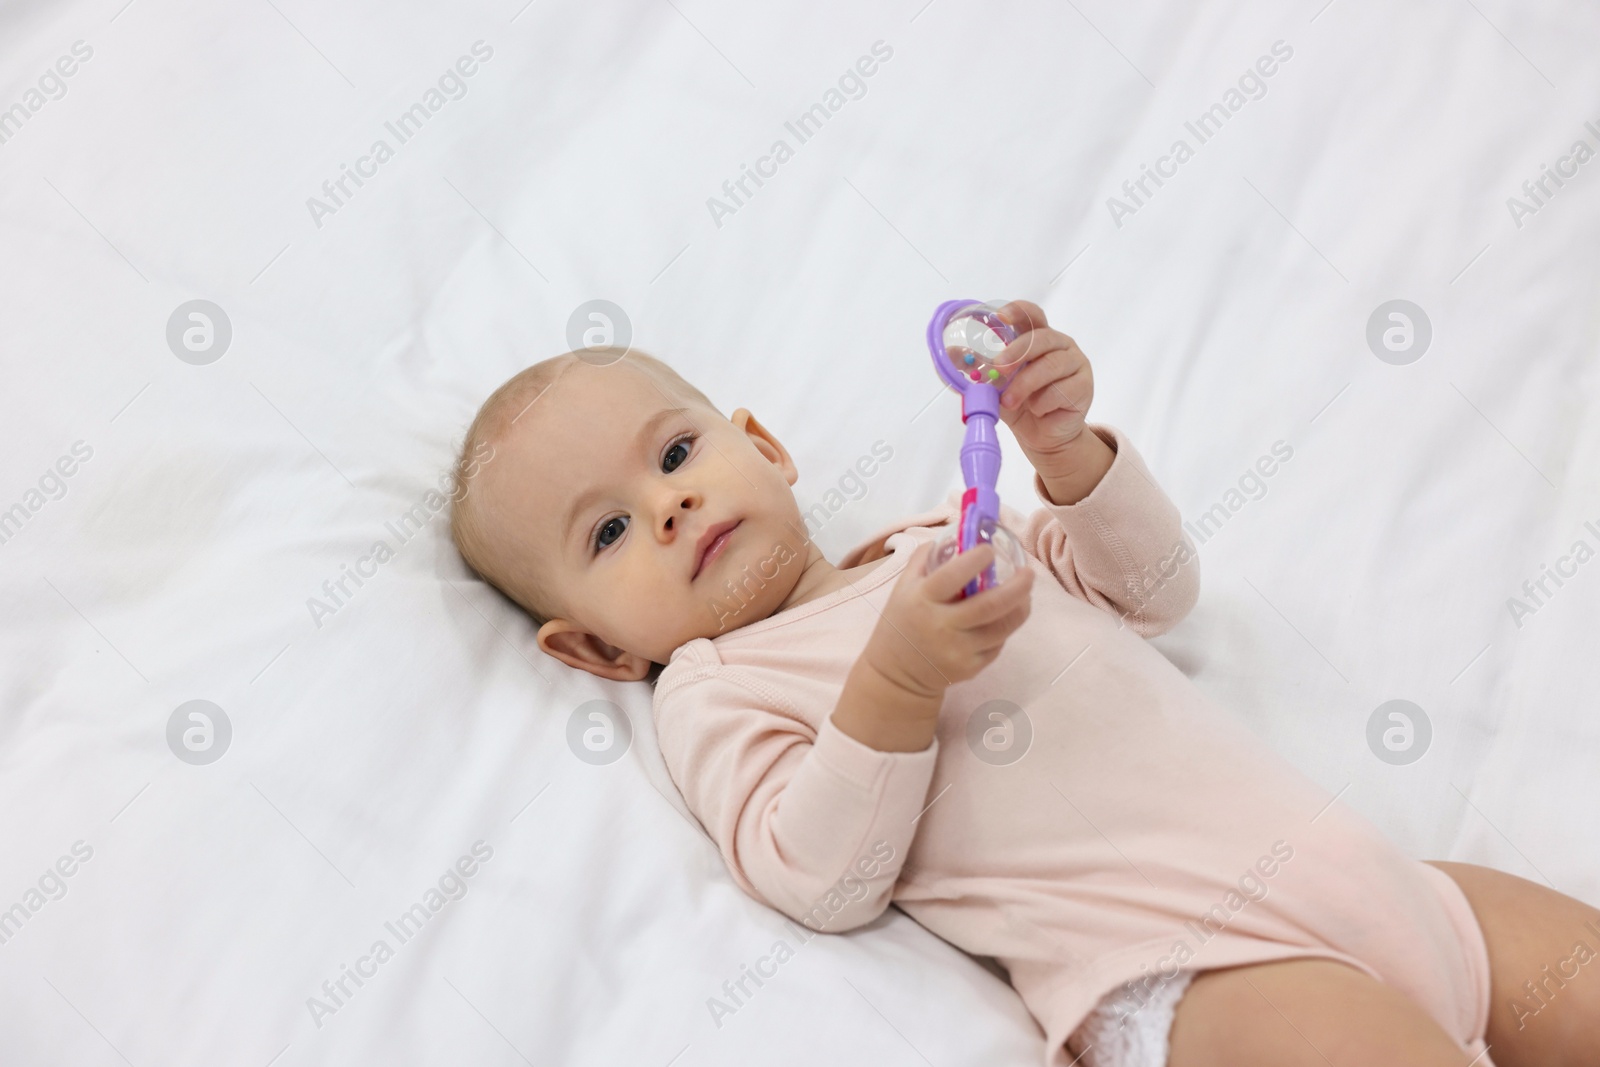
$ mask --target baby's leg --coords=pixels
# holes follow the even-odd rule
[[[1169,1067],[1465,1067],[1468,1056],[1446,1032],[1405,995],[1352,967],[1331,960],[1301,959],[1203,972],[1198,975],[1178,1005],[1170,1037]]]
[[[1492,869],[1459,863],[1437,862],[1432,864],[1451,876],[1467,896],[1488,944],[1491,976],[1491,1010],[1487,1038],[1496,1067],[1589,1067],[1600,1062],[1600,911],[1544,886]]]

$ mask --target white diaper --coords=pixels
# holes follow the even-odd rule
[[[1166,1067],[1169,1049],[1168,1040],[1177,1005],[1193,978],[1193,972],[1183,971],[1171,979],[1135,980],[1107,993],[1069,1039],[1067,1048],[1078,1058],[1073,1062],[1080,1067]]]

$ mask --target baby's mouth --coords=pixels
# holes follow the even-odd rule
[[[690,581],[698,577],[704,569],[724,552],[734,531],[741,524],[743,520],[734,520],[718,524],[708,529],[698,543],[696,565]]]

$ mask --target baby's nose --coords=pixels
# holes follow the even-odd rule
[[[668,510],[663,525],[663,529],[668,531],[675,530],[677,526],[677,520],[683,517],[684,513],[696,509],[701,504],[698,495],[692,492],[684,492],[679,497],[675,507]]]

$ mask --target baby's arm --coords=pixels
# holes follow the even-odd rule
[[[829,718],[814,731],[791,705],[788,694],[771,691],[755,678],[717,662],[713,648],[689,648],[704,662],[661,682],[656,695],[658,738],[669,770],[689,806],[718,847],[727,868],[743,891],[812,929],[839,933],[871,922],[886,909],[916,828],[915,819],[925,805],[937,754],[937,742],[924,743],[920,751],[880,751],[847,735]],[[894,706],[893,696],[870,685],[867,676],[853,674],[839,700],[842,707],[854,701],[874,702],[900,730],[915,730],[923,712],[914,706]]]
[[[1090,426],[1085,434],[1096,436],[1113,454],[1112,463],[1090,492],[1073,504],[1057,504],[1040,474],[1035,477],[1034,490],[1043,506],[1026,516],[1003,506],[1002,522],[1017,533],[1025,551],[1047,565],[1066,591],[1121,618],[1138,634],[1148,637],[1168,631],[1188,613],[1198,599],[1200,584],[1199,561],[1176,507],[1162,491],[1129,439],[1114,427]]]
[[[785,696],[717,662],[708,641],[690,645],[688,655],[699,658],[660,683],[655,697],[658,738],[670,771],[691,809],[717,843],[727,865],[745,891],[810,927],[836,933],[866,924],[887,908],[926,800],[937,753],[936,730],[945,687],[973,676],[996,657],[1008,636],[1028,617],[1031,570],[969,601],[952,599],[993,560],[987,545],[949,561],[929,576],[921,573],[931,546],[924,543],[912,554],[866,647],[848,674],[830,717],[813,733]]]
[[[1003,509],[1002,522],[1023,535],[1025,550],[1047,564],[1067,591],[1122,618],[1139,634],[1150,637],[1171,628],[1190,610],[1199,595],[1198,561],[1179,516],[1125,436],[1107,427],[1090,427],[1085,420],[1094,395],[1092,366],[1075,341],[1049,325],[1037,305],[1017,300],[1001,312],[1019,331],[1001,360],[1023,364],[1006,385],[1000,413],[1035,470],[1034,489],[1045,508],[1023,520],[1018,513]]]

